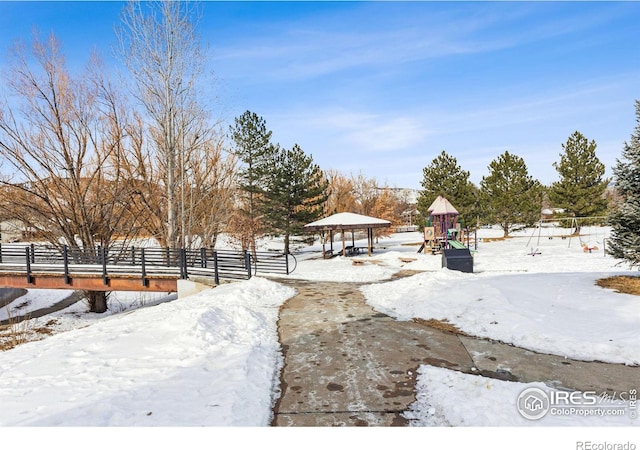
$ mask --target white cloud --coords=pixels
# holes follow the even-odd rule
[[[394,152],[412,148],[424,141],[429,132],[424,123],[417,117],[390,114],[377,114],[339,110],[326,110],[320,113],[316,112],[304,119],[307,123],[314,127],[333,130],[334,138],[351,147],[354,151],[365,152]]]
[[[390,67],[407,63],[464,54],[482,54],[548,40],[593,28],[622,13],[617,8],[610,8],[605,11],[577,10],[569,16],[565,10],[556,18],[553,12],[562,7],[552,4],[532,5],[528,4],[452,5],[445,10],[432,4],[374,3],[350,9],[337,8],[335,12],[319,16],[309,16],[295,20],[285,20],[253,28],[250,34],[233,43],[218,48],[215,57],[224,64],[240,65],[235,75],[242,77],[255,75],[243,71],[248,63],[258,68],[261,77],[270,80],[293,80],[313,78],[356,68]]]
[[[473,17],[473,15],[450,12],[432,13],[429,8],[420,9],[418,16],[398,13],[406,10],[406,5],[396,7],[386,3],[388,14],[394,16],[387,21],[385,15],[379,13],[372,15],[366,10],[357,10],[346,15],[336,14],[331,17],[305,19],[295,22],[284,22],[257,30],[249,37],[216,50],[216,59],[224,64],[251,64],[260,68],[260,75],[265,78],[286,80],[312,78],[355,68],[388,66],[458,54],[480,53],[503,48],[513,44],[504,40],[482,39],[478,34],[488,27],[494,25],[498,19]],[[253,76],[247,72],[238,76]]]

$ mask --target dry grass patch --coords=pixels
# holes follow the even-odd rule
[[[404,263],[409,263],[417,261],[417,258],[411,257],[399,257],[399,260]]]
[[[44,325],[40,325],[33,321],[28,320],[28,317],[23,320],[10,317],[9,323],[5,325],[0,326],[0,351],[7,351],[27,342],[42,340],[45,336],[49,336],[55,334],[54,326],[58,324],[57,319],[50,319]]]
[[[53,319],[48,320],[43,326],[35,327],[32,331],[37,334],[44,335],[52,335],[56,332],[55,331],[52,327],[53,327],[57,324],[57,320]]]
[[[466,336],[470,336],[458,328],[454,325],[450,323],[445,319],[441,320],[435,319],[429,319],[427,320],[418,318],[414,318],[413,321],[439,330],[459,335]]]
[[[0,351],[4,351],[9,350],[28,341],[29,330],[25,322],[20,322],[7,325],[0,328]]]
[[[503,237],[505,236],[501,237],[493,237],[481,238],[481,241],[486,243],[490,242],[503,241],[514,238],[511,236]]]
[[[614,276],[597,280],[596,284],[604,288],[612,289],[619,293],[623,293],[635,295],[640,295],[640,276]]]
[[[361,265],[370,264],[382,265],[382,261],[381,260],[371,259],[366,260],[358,259],[352,259],[352,265],[357,266]]]

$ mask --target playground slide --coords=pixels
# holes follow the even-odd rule
[[[452,248],[459,249],[465,249],[467,248],[462,242],[454,240],[449,240],[448,243]]]

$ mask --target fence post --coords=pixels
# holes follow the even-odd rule
[[[207,268],[207,257],[206,252],[207,254],[207,249],[203,247],[203,248],[200,249],[201,265],[202,268]]]
[[[64,276],[65,284],[68,285],[70,284],[70,280],[68,262],[68,247],[67,245],[63,245],[63,254],[64,272]]]
[[[25,246],[26,266],[26,272],[27,282],[28,284],[32,284],[31,265],[31,261],[30,248],[28,245],[26,248]]]
[[[103,283],[105,286],[108,285],[107,268],[107,263],[106,250],[104,247],[100,247],[99,250],[102,265],[102,269]]]
[[[184,248],[180,248],[179,251],[180,265],[181,275],[181,279],[186,279],[188,278],[187,271],[187,264],[186,251]]]
[[[148,287],[148,281],[146,277],[146,268],[145,255],[145,251],[144,247],[142,248],[141,249],[141,261],[142,279],[142,283],[143,287]]]
[[[219,279],[218,262],[218,258],[217,251],[213,250],[214,273],[214,278],[216,285],[220,285]]]
[[[135,265],[135,247],[132,246],[131,251],[131,263],[134,267]]]
[[[2,263],[2,244],[0,241],[0,263]]]
[[[35,263],[35,246],[32,242],[30,245],[31,255],[31,262],[34,263]]]
[[[167,267],[171,267],[171,259],[170,248],[168,247],[166,247],[166,261]]]
[[[245,262],[245,266],[248,272],[248,276],[249,280],[252,276],[251,265],[251,256],[249,252],[245,250],[244,255]]]
[[[288,254],[286,251],[284,255],[285,259],[286,274],[289,275],[289,265]]]

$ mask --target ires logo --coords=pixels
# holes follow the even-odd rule
[[[529,420],[538,420],[549,414],[557,416],[568,416],[572,415],[583,416],[620,416],[629,413],[631,418],[637,417],[637,390],[632,389],[627,392],[609,394],[605,393],[599,394],[594,391],[569,391],[551,390],[547,391],[536,387],[531,387],[522,391],[517,399],[517,409],[521,416]]]

